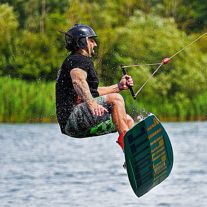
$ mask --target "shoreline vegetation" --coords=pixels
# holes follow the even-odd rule
[[[0,122],[16,122],[20,123],[27,122],[54,122],[56,118],[55,111],[55,87],[54,82],[35,81],[31,82],[27,82],[20,79],[16,79],[8,77],[0,77],[0,84],[2,88],[0,92]]]
[[[0,123],[56,123],[55,104],[55,82],[34,81],[30,82],[25,81],[20,79],[16,79],[8,77],[0,77],[0,84],[2,88],[0,92]],[[169,108],[169,103],[163,104],[162,99],[160,103],[152,104],[150,105],[143,102],[135,100],[133,103],[130,94],[124,96],[126,103],[127,110],[133,117],[133,114],[136,122],[136,117],[139,113],[139,111],[134,111],[133,108],[139,109],[140,111],[144,108],[155,114],[160,120],[164,122],[185,121],[202,121],[207,120],[207,114],[201,111],[203,110],[207,104],[207,94],[203,94],[203,96],[200,96],[200,102],[191,101],[191,103],[184,112],[181,105],[179,108],[177,103],[171,103],[171,106]],[[176,109],[172,111],[170,110],[174,105]],[[196,103],[196,105],[192,104]],[[167,111],[166,109],[170,109]]]
[[[127,112],[135,118],[143,111],[154,113],[162,121],[180,121],[207,120],[207,34],[207,12],[206,0],[195,0],[189,4],[187,0],[172,1],[162,0],[153,1],[121,0],[116,1],[62,0],[39,1],[1,0],[0,9],[0,122],[21,123],[40,122],[44,123],[56,122],[55,103],[55,81],[59,69],[67,54],[65,47],[64,35],[60,31],[66,31],[76,23],[86,24],[92,27],[96,33],[98,46],[96,50],[97,55],[94,59],[95,68],[102,87],[118,83],[122,75],[120,65],[128,66],[125,71],[134,79],[134,91],[136,92],[153,73],[157,69],[153,63],[159,63],[165,58],[173,57],[169,64],[165,64],[153,76],[134,101],[129,91],[121,92],[125,100]]]

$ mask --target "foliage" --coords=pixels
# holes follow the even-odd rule
[[[207,12],[206,14],[207,9],[207,5],[205,0],[175,0],[161,0],[162,6],[160,6],[160,12],[166,16],[174,17],[176,21],[178,24],[179,28],[186,30],[189,33],[193,32],[191,31],[197,32],[203,29],[207,26]]]
[[[138,0],[116,0],[112,1],[106,0],[71,0],[73,1],[65,0],[60,1],[56,0],[30,0],[26,1],[18,0],[1,0],[0,9],[0,75],[13,77],[35,82],[38,80],[49,81],[55,80],[57,72],[67,53],[64,49],[64,36],[58,31],[61,30],[65,31],[75,23],[81,23],[91,25],[95,30],[98,35],[98,54],[95,60],[96,69],[102,85],[108,85],[117,82],[121,75],[120,65],[152,63],[160,62],[165,56],[169,57],[189,43],[205,31],[207,27],[206,16],[207,5],[204,0],[154,0],[150,1]],[[205,36],[199,41],[186,49],[172,60],[168,65],[163,66],[160,70],[149,82],[137,97],[138,101],[133,104],[137,112],[143,108],[160,114],[164,117],[168,116],[177,117],[184,119],[191,117],[201,116],[201,108],[206,113],[206,102],[205,100],[207,88],[207,71],[205,66],[207,65],[207,37]],[[142,66],[127,69],[128,73],[133,77],[135,84],[134,89],[137,90],[157,67]],[[128,110],[135,114],[131,106],[131,98],[129,93],[123,93],[126,101]],[[14,84],[26,93],[20,83],[14,79]],[[11,91],[11,87],[5,90]],[[10,116],[8,111],[7,115]]]
[[[142,12],[138,11],[128,22],[124,29],[121,28],[118,32],[118,36],[117,43],[119,44],[114,45],[114,50],[110,52],[106,55],[106,63],[110,59],[117,63],[117,67],[121,64],[130,64],[137,63],[141,64],[148,63],[155,63],[160,62],[165,56],[169,57],[182,48],[189,42],[193,40],[185,35],[185,34],[177,29],[176,25],[172,19],[163,19],[159,17],[150,15],[145,16]],[[169,99],[173,98],[177,92],[185,93],[188,98],[192,98],[196,94],[204,92],[207,88],[206,82],[207,76],[207,72],[204,66],[207,64],[207,58],[202,53],[196,45],[188,48],[183,52],[179,54],[179,56],[175,57],[168,66],[164,66],[160,69],[163,72],[158,72],[145,89],[146,91],[145,96],[151,98],[155,90],[158,98],[162,97],[166,97]],[[138,83],[139,87],[144,83],[139,80],[146,80],[156,67],[147,68],[145,67],[131,68],[127,70],[132,76],[136,83]]]
[[[15,79],[8,77],[0,78],[0,84],[2,87],[0,91],[0,122],[48,122],[56,120],[55,109],[55,82],[48,82],[46,83],[42,81],[28,82],[24,81],[20,79]],[[197,119],[201,120],[206,118],[207,110],[207,92],[197,95],[190,100],[183,93],[177,93],[175,97],[173,102],[161,98],[156,100],[143,100],[143,98],[137,97],[138,105],[136,104],[137,102],[132,102],[132,97],[128,97],[126,92],[122,94],[125,97],[126,103],[129,107],[128,112],[136,119],[137,115],[144,110],[152,112],[159,115],[162,120],[192,120]]]
[[[12,79],[9,77],[0,78],[0,83],[1,87],[0,94],[0,122],[32,122],[37,121],[35,122],[50,121],[55,120],[55,100],[54,87],[54,83],[46,83],[37,81],[32,83],[28,83],[24,81],[16,79]]]
[[[14,54],[14,43],[15,39],[16,31],[18,24],[17,20],[12,8],[7,4],[4,4],[0,6],[0,51],[0,68],[5,70],[5,71],[9,70],[10,66],[13,64]],[[1,69],[0,71],[0,75],[3,75],[4,73]]]

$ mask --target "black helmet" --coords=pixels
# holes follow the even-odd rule
[[[81,49],[87,48],[87,44],[86,37],[97,37],[97,36],[93,29],[90,27],[86,25],[80,24],[76,24],[66,32],[65,33],[66,49],[70,51],[73,51],[79,48],[83,48]]]

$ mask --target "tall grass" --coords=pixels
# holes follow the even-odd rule
[[[16,79],[12,79],[8,77],[1,77],[0,80],[1,89],[0,90],[0,122],[49,122],[55,120],[55,92],[54,94],[55,89],[54,82],[47,83],[38,81],[36,82],[28,82],[21,80]]]
[[[132,100],[131,96],[130,98],[125,96],[126,105],[127,107],[127,111],[130,115],[136,119],[137,115],[138,115],[144,111],[149,112],[150,112],[156,115],[163,121],[184,121],[203,120],[207,120],[207,91],[206,93],[195,95],[193,99],[191,99],[184,97],[180,100],[177,100],[173,98],[169,100],[165,98],[159,99],[156,98],[155,100],[147,101],[138,97],[136,101]]]
[[[51,122],[56,121],[55,106],[55,82],[47,82],[40,81],[32,82],[28,82],[21,80],[16,79],[12,79],[8,77],[0,77],[0,122]],[[183,98],[179,101],[174,99],[173,100],[157,99],[154,101],[146,101],[141,98],[135,101],[130,97],[123,94],[125,98],[128,113],[132,115],[135,119],[142,109],[155,114],[162,120],[169,121],[200,120],[207,120],[207,91],[206,93],[200,94],[196,96],[191,100]]]

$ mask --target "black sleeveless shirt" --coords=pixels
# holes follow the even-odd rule
[[[98,91],[97,90],[99,82],[96,73],[94,69],[94,65],[92,59],[92,58],[84,56],[78,53],[73,53],[75,54],[70,54],[64,61],[58,73],[56,83],[56,111],[57,117],[62,133],[64,133],[64,129],[67,121],[70,114],[73,110],[76,105],[81,102],[80,98],[75,91],[73,87],[72,80],[70,76],[70,71],[74,68],[78,68],[82,69],[87,72],[87,80],[86,80],[89,86],[90,91],[93,97],[98,97],[99,95]]]

